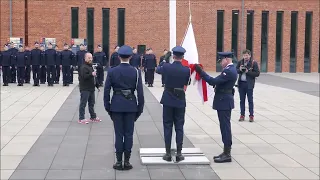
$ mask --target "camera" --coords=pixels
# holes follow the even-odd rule
[[[240,69],[241,72],[245,72],[247,69],[245,66],[241,66]]]

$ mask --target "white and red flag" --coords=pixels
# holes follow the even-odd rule
[[[198,91],[203,103],[207,101],[208,101],[209,93],[210,90],[207,84],[200,76],[196,71],[195,73],[195,64],[199,64],[199,59],[196,42],[192,24],[191,21],[191,15],[190,17],[187,29],[183,40],[181,44],[182,47],[185,48],[186,52],[184,55],[184,59],[182,60],[182,64],[189,67],[191,72],[191,76],[195,74],[195,81],[194,81],[197,85],[197,87]]]

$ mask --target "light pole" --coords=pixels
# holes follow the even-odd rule
[[[10,11],[9,20],[10,25],[9,23],[10,28],[10,32],[9,33],[10,37],[12,37],[12,0],[9,0],[9,7]]]
[[[240,47],[240,51],[244,50],[243,49],[244,39],[243,40],[244,34],[243,36],[244,32],[244,0],[242,0],[241,5],[241,33],[240,38],[241,36]]]

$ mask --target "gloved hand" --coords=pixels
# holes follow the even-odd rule
[[[195,64],[195,70],[197,73],[201,73],[203,71],[202,67],[198,64]]]

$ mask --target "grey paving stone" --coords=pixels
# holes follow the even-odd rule
[[[42,170],[48,170],[52,163],[54,158],[54,155],[48,156],[40,156],[36,154],[32,154],[32,155],[27,154],[21,162],[17,168],[18,169],[26,169],[35,170],[33,169]]]
[[[147,169],[139,169],[135,168],[128,171],[116,171],[116,179],[127,180],[135,179],[138,180],[149,180],[150,178],[149,173]]]
[[[78,136],[65,136],[61,144],[64,145],[64,144],[73,145],[86,145],[88,141],[88,136],[85,136],[81,134],[78,134]]]
[[[52,135],[50,136],[55,135],[65,135],[68,129],[69,128],[46,128],[42,134],[43,135]],[[56,120],[55,122],[57,122]]]
[[[10,180],[30,180],[28,179],[33,180],[41,180],[45,179],[45,178],[47,174],[48,170],[17,170],[11,175]]]
[[[88,136],[90,132],[89,126],[90,126],[89,124],[83,124],[83,126],[87,126],[88,125],[88,127],[87,128],[79,127],[72,127],[72,128],[70,127],[67,132],[66,135],[67,136],[80,136],[78,135],[84,136]]]
[[[182,172],[186,180],[213,180],[220,179],[217,175],[212,169],[208,167],[209,168],[197,168],[189,169],[191,168],[185,169],[181,169]],[[232,173],[231,171],[230,173]]]
[[[46,146],[53,145],[59,145],[62,141],[64,138],[64,136],[60,135],[62,136],[54,136],[42,135],[37,139],[36,143],[46,145]]]
[[[160,148],[164,147],[164,142],[163,138],[159,135],[138,135],[139,140],[142,148]]]
[[[55,145],[47,146],[44,144],[36,144],[29,150],[28,155],[32,155],[45,156],[53,156],[58,152],[59,146],[60,145]]]
[[[70,126],[70,122],[56,122],[52,121],[48,124],[47,128],[68,128]]]
[[[67,156],[82,157],[85,155],[86,151],[86,145],[80,144],[76,145],[78,144],[61,144],[61,145],[57,153],[57,155],[62,156],[69,157]]]
[[[114,137],[113,135],[111,136],[89,136],[88,145],[93,144],[101,144],[103,145],[108,144],[112,144],[113,146],[114,142]]]
[[[97,170],[106,169],[112,168],[112,164],[113,165],[115,161],[115,156],[113,152],[112,154],[110,154],[102,156],[97,155],[95,156],[85,156],[84,162],[83,169]]]
[[[93,180],[97,179],[102,180],[114,180],[115,178],[115,173],[114,169],[108,169],[104,170],[83,170],[82,172],[81,179],[84,180]]]
[[[86,152],[86,155],[108,155],[114,153],[115,153],[115,151],[114,147],[113,142],[109,144],[102,144],[104,145],[98,144],[88,144]]]
[[[50,169],[59,170],[64,170],[66,169],[71,170],[75,169],[77,170],[82,169],[84,158],[84,156],[81,157],[77,156],[62,156],[58,154],[54,159],[52,164],[50,168]]]
[[[81,176],[81,170],[49,170],[48,175],[47,173],[46,180],[51,180],[56,179],[54,180],[62,179],[75,180],[79,180]]]
[[[162,168],[160,169],[148,169],[150,174],[151,179],[155,179],[168,180],[185,180],[185,179],[180,169],[171,168],[167,168],[167,169]]]
[[[99,128],[91,129],[90,134],[90,136],[96,136],[96,135],[100,136],[104,135],[105,136],[110,136],[114,134],[114,128],[112,127],[113,128],[109,127],[111,128]]]

